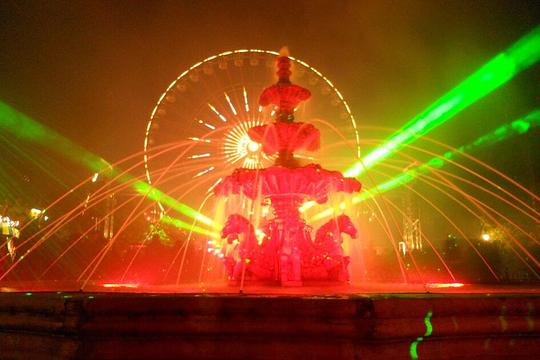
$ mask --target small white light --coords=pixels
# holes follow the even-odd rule
[[[30,211],[30,213],[31,217],[36,218],[41,215],[43,211],[39,209],[35,208],[32,208]]]
[[[489,241],[491,238],[489,234],[487,233],[483,233],[481,236],[484,241]]]
[[[250,152],[257,152],[255,151],[259,150],[260,145],[257,143],[253,141],[250,141],[247,147]]]

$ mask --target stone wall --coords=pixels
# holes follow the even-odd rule
[[[540,297],[533,295],[410,295],[319,297],[212,295],[83,294],[48,293],[0,293],[0,359],[82,358],[99,359],[123,358],[134,359],[347,359],[404,359],[417,357],[429,359],[484,358],[488,359],[533,358],[540,354],[540,336],[539,325]]]

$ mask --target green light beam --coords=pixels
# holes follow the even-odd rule
[[[440,168],[447,164],[449,160],[462,153],[469,153],[490,146],[514,136],[524,134],[534,127],[540,126],[540,109],[536,109],[523,117],[510,123],[501,126],[489,133],[478,138],[471,143],[462,146],[454,150],[446,152],[442,156],[433,158],[423,164],[413,168],[391,179],[376,186],[372,189],[363,191],[363,192],[353,197],[352,203],[356,204],[406,184],[413,180],[422,173],[429,173],[431,168]],[[330,216],[335,212],[335,208],[329,208],[311,218],[317,220]]]
[[[344,175],[348,177],[356,177],[362,175],[365,171],[393,154],[405,145],[410,143],[435,128],[480,99],[507,82],[520,72],[526,69],[540,60],[540,26],[538,26],[507,49],[500,53],[461,83],[440,98],[421,113],[408,122],[382,145],[374,150],[350,168],[345,171]]]
[[[172,225],[178,228],[196,232],[200,234],[209,236],[215,239],[220,239],[220,234],[216,232],[211,231],[183,221],[179,219],[168,216],[163,216],[160,221],[165,224]]]
[[[213,227],[217,226],[213,220],[200,213],[187,205],[180,202],[145,182],[138,180],[134,180],[133,176],[123,173],[118,170],[114,169],[110,163],[98,156],[92,153],[53,130],[48,128],[6,104],[0,101],[0,130],[11,133],[19,139],[35,143],[49,148],[72,161],[89,169],[93,172],[102,174],[116,178],[118,182],[122,183],[133,182],[133,186],[134,190],[154,201],[158,201],[166,205],[184,215]]]
[[[501,126],[489,133],[480,137],[471,143],[460,147],[455,150],[446,152],[440,157],[435,157],[431,159],[424,164],[411,169],[384,183],[376,187],[377,192],[385,192],[407,183],[417,177],[419,173],[428,173],[431,168],[440,168],[447,164],[449,159],[453,158],[460,153],[473,152],[485,147],[493,145],[510,137],[523,134],[527,132],[533,127],[540,125],[540,109],[537,109],[522,118]],[[362,194],[360,194],[352,201],[356,203],[365,199],[360,199]]]
[[[110,164],[98,156],[93,154],[51,129],[50,129],[20,112],[19,112],[8,105],[0,101],[0,129],[4,130],[11,133],[19,139],[35,143],[49,148],[77,163],[82,165],[94,172],[99,172],[106,168],[111,166]]]
[[[133,186],[134,189],[141,194],[146,196],[152,200],[156,201],[177,211],[180,213],[205,224],[212,227],[218,227],[216,223],[211,219],[200,213],[196,210],[187,205],[180,202],[145,182],[138,180]]]

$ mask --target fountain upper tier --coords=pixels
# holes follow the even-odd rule
[[[216,195],[227,196],[233,194],[242,194],[254,199],[259,196],[270,197],[291,194],[309,200],[325,203],[332,192],[344,192],[351,193],[360,191],[361,185],[357,180],[350,178],[344,178],[340,172],[326,170],[317,164],[310,164],[306,166],[300,166],[294,156],[294,152],[298,150],[317,151],[320,146],[320,132],[313,124],[298,122],[294,122],[294,110],[300,103],[309,99],[311,95],[309,90],[291,83],[290,79],[291,71],[291,63],[286,53],[282,52],[277,61],[277,69],[278,83],[264,89],[260,96],[259,101],[261,106],[273,105],[277,107],[275,122],[268,124],[254,127],[249,130],[250,139],[262,145],[263,152],[269,155],[278,154],[275,165],[264,169],[236,169],[233,174],[225,178],[215,190]]]

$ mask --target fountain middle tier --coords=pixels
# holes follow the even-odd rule
[[[305,200],[314,200],[321,204],[327,202],[329,194],[339,192],[352,193],[360,191],[361,185],[356,179],[346,178],[338,171],[331,171],[324,169],[319,164],[310,164],[305,166],[292,168],[276,165],[262,169],[249,169],[241,168],[234,171],[232,175],[226,177],[215,189],[215,194],[219,196],[225,196],[242,194],[252,199],[271,197],[276,198],[285,194],[293,194]]]

